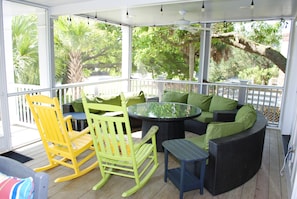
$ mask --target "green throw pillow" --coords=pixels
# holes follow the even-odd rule
[[[187,103],[188,93],[184,93],[172,91],[165,91],[162,97],[162,102],[172,102]]]
[[[257,118],[257,116],[256,111],[252,105],[248,104],[242,106],[238,111],[236,115],[235,120],[236,122],[240,122],[244,124],[245,129],[251,128],[254,124]]]
[[[76,100],[75,99],[72,103],[71,101],[71,104],[74,110],[74,112],[84,112],[84,108],[82,103],[82,99],[80,98]],[[96,98],[86,98],[87,100],[87,102],[94,103],[96,103]],[[90,110],[91,113],[100,113],[100,111],[94,110]]]
[[[108,97],[96,97],[96,102],[99,103],[112,105],[116,105],[120,106],[121,104],[121,99],[120,95],[116,95],[118,96]]]
[[[188,104],[198,107],[203,111],[208,111],[209,109],[210,104],[211,102],[212,96],[202,94],[194,93],[189,93],[187,101],[187,105]]]
[[[145,101],[145,96],[143,91],[142,91],[136,96],[134,96],[127,98],[127,107],[131,105],[132,105],[140,103],[144,103]]]
[[[205,142],[205,149],[208,150],[209,148],[209,140],[229,136],[240,132],[244,130],[244,125],[240,122],[225,122],[221,123],[209,123],[206,131]]]
[[[78,99],[77,99],[71,102],[71,104],[75,112],[84,112],[83,104],[82,103],[82,99],[80,98]]]
[[[212,112],[218,110],[232,110],[236,108],[237,106],[237,101],[230,99],[219,96],[213,96],[210,104],[209,111]]]

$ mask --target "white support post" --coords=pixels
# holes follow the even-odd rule
[[[130,84],[130,80],[132,69],[132,28],[128,26],[122,26],[122,77],[125,79],[127,79],[127,83],[125,84],[123,84],[122,91],[127,92],[125,91],[130,91],[131,87]]]
[[[4,30],[3,28],[4,34],[4,39],[5,59],[5,63],[4,68],[6,72],[5,76],[6,81],[3,85],[7,86],[6,94],[7,93],[11,93],[16,92],[14,77],[15,71],[14,73],[13,54],[13,48],[12,27],[12,16],[10,15],[4,15],[3,18],[3,22]],[[10,113],[3,117],[9,117],[9,125],[12,124],[16,123],[18,121],[18,117],[15,117],[15,116],[17,112],[17,108],[16,106],[17,102],[16,98],[12,98],[9,101],[8,98],[2,100],[6,101],[7,105],[6,105],[8,109],[6,113]],[[3,110],[7,108],[3,106]],[[3,72],[2,75],[4,75]]]
[[[246,87],[242,87],[242,85],[239,89],[238,102],[239,104],[244,105],[245,103],[246,96],[247,92],[247,88]],[[246,80],[240,80],[240,84],[245,86],[246,84],[247,86],[248,81]]]
[[[51,52],[49,45],[49,29],[50,25],[48,16],[47,11],[44,11],[37,16],[38,18],[37,31],[38,29],[38,46],[39,64],[39,68],[40,86],[43,88],[51,88],[53,87],[52,78],[53,74],[51,68],[51,61],[50,54],[51,56],[50,50]]]
[[[203,30],[203,28],[208,29],[211,27],[211,24],[207,23],[209,24],[203,24],[202,30],[200,36],[200,61],[198,77],[198,82],[202,83],[200,85],[199,93],[201,93],[207,94],[207,88],[204,87],[206,86],[202,86],[203,81],[208,79],[208,71],[210,55],[211,41],[211,35],[209,30]]]
[[[291,128],[292,126],[294,115],[293,115],[295,110],[293,105],[294,105],[297,98],[297,87],[296,80],[297,66],[296,68],[297,60],[297,22],[293,20],[292,24],[290,36],[288,57],[287,60],[286,74],[285,79],[285,83],[284,88],[285,88],[282,100],[283,101],[281,109],[280,125],[281,129],[281,133],[284,135],[290,135],[292,130]]]

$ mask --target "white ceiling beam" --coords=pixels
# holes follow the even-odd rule
[[[142,7],[154,5],[161,5],[179,3],[195,2],[204,1],[202,0],[174,0],[176,1],[168,0],[114,0],[107,1],[105,0],[92,0],[90,1],[82,1],[78,3],[74,3],[68,4],[52,7],[50,9],[50,15],[54,15],[56,16],[60,15],[77,14],[96,12],[111,10],[120,9],[124,9],[136,7]]]

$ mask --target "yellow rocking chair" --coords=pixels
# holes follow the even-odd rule
[[[55,182],[61,182],[70,180],[81,176],[87,173],[97,167],[98,163],[95,157],[95,152],[92,139],[88,128],[85,129],[80,132],[75,131],[72,129],[71,116],[63,117],[58,99],[40,95],[35,95],[31,96],[27,94],[26,99],[40,134],[49,163],[47,166],[34,169],[36,171],[44,171],[55,167],[61,165],[65,166],[74,170],[73,174],[68,175],[55,179]],[[82,169],[79,167],[85,167]]]
[[[131,178],[135,180],[136,185],[122,193],[122,197],[127,197],[133,194],[144,186],[155,172],[158,166],[156,143],[156,134],[158,130],[158,126],[152,126],[146,135],[139,142],[134,142],[132,138],[130,124],[125,101],[123,93],[121,93],[122,106],[111,105],[87,102],[84,93],[82,99],[88,123],[93,140],[96,153],[102,178],[93,188],[93,190],[99,189],[107,182],[111,175],[116,175],[124,177]],[[105,114],[95,114],[92,112],[99,112],[97,111],[105,112]]]

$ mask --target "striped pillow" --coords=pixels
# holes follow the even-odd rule
[[[33,178],[31,177],[21,179],[16,177],[8,176],[2,173],[0,173],[0,198],[3,199],[32,199],[33,197],[34,187]]]

